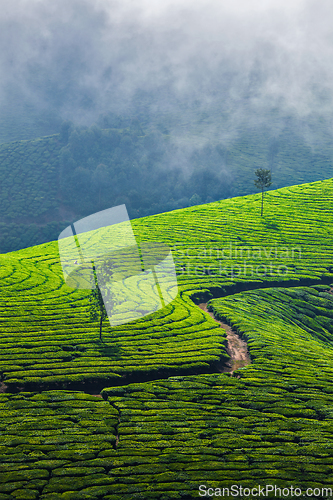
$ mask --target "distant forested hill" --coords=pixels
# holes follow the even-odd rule
[[[271,168],[273,176],[272,189],[331,177],[333,150],[329,142],[318,148],[310,147],[289,123],[273,141],[263,129],[244,129],[233,142],[229,142],[227,146],[215,139],[196,143],[192,131],[180,141],[161,126],[154,129],[145,130],[138,120],[112,120],[106,116],[100,119],[99,126],[85,127],[75,127],[69,122],[64,122],[60,128],[60,133],[36,139],[11,142],[0,145],[0,252],[6,252],[57,239],[59,232],[70,223],[94,212],[125,203],[131,218],[144,216],[202,203],[255,192],[253,181],[254,171],[257,167]]]

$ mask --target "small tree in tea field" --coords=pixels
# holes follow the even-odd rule
[[[262,195],[261,212],[261,216],[263,216],[263,208],[264,192],[264,188],[265,188],[269,187],[272,183],[271,182],[271,170],[267,169],[260,168],[255,171],[256,178],[257,177],[254,181],[255,186],[259,189],[261,189]]]
[[[95,267],[93,265],[93,269],[95,281],[95,289],[91,290],[91,293],[89,297],[90,305],[90,319],[94,321],[99,320],[99,337],[102,342],[102,330],[103,322],[108,316],[105,306],[101,290],[98,282]],[[108,294],[108,305],[113,307],[113,302],[111,294],[110,289],[104,288],[107,281],[112,275],[112,270],[107,267],[106,261],[103,266],[103,271],[100,275],[100,281],[103,277],[103,286],[106,294]]]
[[[107,314],[104,303],[102,295],[99,287],[97,285],[96,289],[92,290],[89,298],[90,304],[90,319],[94,321],[99,320],[99,337],[102,342],[102,329],[103,319],[107,318]]]

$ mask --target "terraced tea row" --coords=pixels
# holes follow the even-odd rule
[[[90,486],[94,492],[103,490],[103,485],[111,485],[116,481],[107,473],[112,465],[112,458],[115,454],[115,445],[117,438],[118,411],[101,399],[81,393],[74,393],[63,391],[36,393],[22,393],[18,395],[0,394],[0,424],[2,436],[0,450],[0,496],[1,500],[14,499],[30,500],[40,498],[54,498],[62,492],[68,490],[68,481],[70,481],[74,491]],[[57,491],[56,495],[51,493]]]
[[[178,369],[185,373],[190,370],[209,369],[210,364],[218,362],[221,356],[227,357],[218,325],[195,308],[192,303],[178,300],[162,311],[145,320],[115,328],[106,325],[103,337],[104,342],[99,342],[98,325],[89,320],[89,303],[86,291],[73,290],[64,285],[59,264],[53,256],[43,255],[18,261],[9,256],[3,257],[2,274],[2,295],[4,302],[0,308],[1,328],[0,368],[4,383],[12,388],[23,386],[36,387],[60,383],[64,386],[86,381],[95,384],[95,391],[107,383],[118,383],[130,374],[142,375],[162,373],[169,374]]]
[[[297,393],[307,392],[312,386],[317,387],[317,379],[320,379],[322,390],[330,393],[333,374],[333,349],[332,345],[333,335],[333,295],[329,286],[317,285],[312,287],[276,288],[248,291],[221,299],[213,299],[209,304],[216,317],[225,321],[246,338],[251,359],[255,360],[255,364],[247,367],[244,371],[243,379],[252,377],[254,373],[256,378],[279,386],[281,380],[290,379],[289,384],[296,384],[295,389]]]

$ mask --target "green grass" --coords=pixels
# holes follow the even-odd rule
[[[252,487],[258,484],[299,485],[303,488],[330,486],[332,474],[333,424],[332,401],[333,350],[332,299],[329,283],[333,282],[332,255],[332,180],[275,190],[265,195],[265,216],[260,218],[260,197],[256,195],[222,201],[132,221],[133,229],[139,242],[150,240],[164,241],[172,248],[177,267],[179,291],[177,299],[164,309],[135,322],[116,327],[105,326],[102,343],[98,338],[98,324],[89,320],[88,291],[71,289],[64,284],[55,242],[1,256],[0,306],[1,378],[11,392],[0,395],[3,440],[0,499],[25,498],[23,491],[28,491],[30,498],[50,500],[56,499],[107,498],[111,500],[198,498],[198,484],[224,488],[236,483]],[[252,363],[230,375],[216,372],[220,358],[227,360],[224,330],[194,303],[208,300],[216,315],[235,327],[247,340]],[[103,400],[80,392],[47,389],[79,388],[97,392],[104,385]]]

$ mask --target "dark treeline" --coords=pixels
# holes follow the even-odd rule
[[[185,161],[191,165],[190,171],[182,163],[182,153],[171,141],[169,136],[157,131],[144,134],[138,121],[133,120],[129,127],[122,129],[108,128],[102,129],[95,125],[90,128],[73,128],[70,123],[63,123],[60,138],[64,145],[59,152],[60,174],[60,190],[62,202],[74,209],[78,216],[83,216],[98,210],[125,203],[131,218],[138,217],[212,201],[231,196],[231,178],[226,172],[224,148],[217,146],[209,146],[192,153]],[[103,126],[109,124],[104,117]]]

